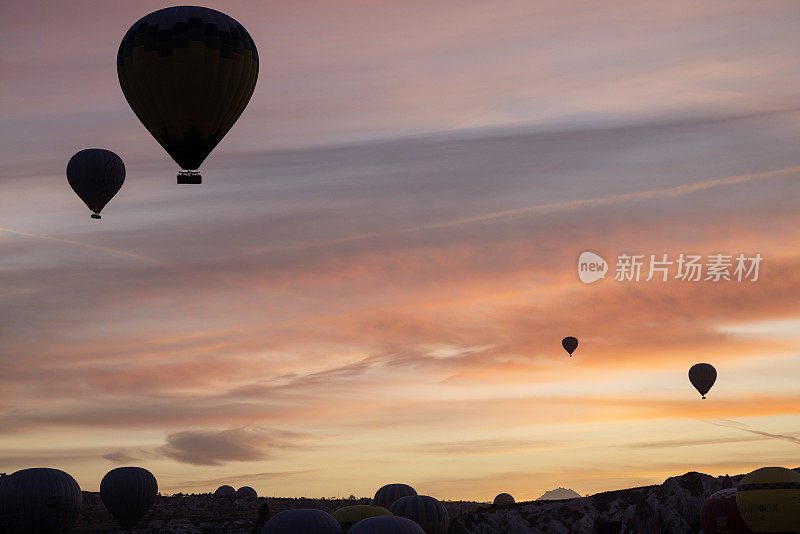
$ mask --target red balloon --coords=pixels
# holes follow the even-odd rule
[[[710,496],[705,502],[701,509],[701,523],[704,534],[752,534],[752,532],[744,521],[739,512],[736,503],[736,488],[727,488],[719,491]]]

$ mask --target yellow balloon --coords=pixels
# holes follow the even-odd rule
[[[741,516],[754,533],[795,534],[800,528],[800,474],[788,469],[780,467],[766,467],[755,470],[744,477],[739,483],[736,494],[736,503]]]
[[[388,516],[392,515],[389,511],[382,507],[370,505],[353,505],[341,508],[333,512],[333,516],[339,523],[345,533],[356,523],[364,519],[377,516]]]

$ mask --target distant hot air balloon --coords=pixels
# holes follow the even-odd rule
[[[248,486],[244,486],[236,489],[236,496],[250,499],[254,499],[258,497],[256,490],[253,488]]]
[[[397,516],[405,517],[415,522],[424,530],[426,534],[447,534],[449,527],[449,516],[447,511],[443,504],[433,497],[422,495],[415,495],[401,498],[394,503],[390,508],[390,512]]]
[[[736,503],[740,514],[751,530],[755,533],[795,534],[800,528],[800,474],[792,470],[781,467],[764,467],[751,472],[740,481],[736,493]]]
[[[178,183],[201,183],[201,176],[195,172],[241,115],[254,92],[259,68],[258,54],[254,41],[244,27],[228,15],[205,7],[178,6],[158,10],[137,21],[125,35],[120,45],[117,58],[117,71],[122,90],[133,111],[147,129],[184,171],[178,174]]]
[[[82,508],[82,496],[80,487],[72,476],[60,470],[47,468],[31,468],[18,471],[0,481],[0,528],[4,529],[6,534],[54,534],[68,531],[76,521]]]
[[[376,493],[373,499],[373,504],[388,509],[397,500],[402,497],[417,495],[417,493],[410,485],[398,483],[383,485]]]
[[[340,508],[333,512],[333,516],[339,523],[345,533],[354,525],[364,519],[377,516],[391,516],[391,513],[386,509],[379,506],[367,505],[353,505]]]
[[[313,509],[293,509],[283,511],[275,515],[267,522],[262,531],[262,534],[342,534],[342,528],[333,516],[321,510]]]
[[[158,487],[156,479],[150,471],[139,467],[120,467],[109,471],[103,478],[100,485],[100,496],[105,506],[121,527],[129,532],[133,531],[137,524],[145,515],[155,501],[158,491]]]
[[[66,173],[69,184],[75,192],[93,213],[90,218],[101,219],[100,213],[103,208],[116,194],[122,187],[125,177],[125,167],[121,157],[107,149],[83,149],[72,156],[67,165]]]
[[[563,348],[569,353],[570,357],[577,348],[579,343],[577,338],[570,336],[563,338],[562,343]]]
[[[214,497],[234,497],[236,494],[236,490],[232,486],[228,485],[221,485],[214,493]]]
[[[692,366],[689,371],[689,379],[691,383],[698,391],[705,400],[705,396],[714,384],[717,377],[716,369],[711,365],[707,363],[699,363]]]
[[[752,532],[742,518],[737,508],[736,501],[736,488],[728,488],[719,491],[711,495],[703,504],[701,510],[701,523],[704,534],[752,534]]]
[[[425,534],[425,531],[418,524],[411,520],[404,517],[394,516],[379,516],[366,519],[360,521],[350,529],[348,534]]]
[[[507,493],[500,493],[495,497],[493,501],[493,505],[498,506],[504,506],[508,505],[515,504],[515,500],[514,497]]]

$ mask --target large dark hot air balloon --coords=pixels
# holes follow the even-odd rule
[[[714,384],[717,377],[716,369],[711,365],[707,363],[699,363],[692,366],[689,371],[689,379],[691,383],[698,391],[705,400],[705,396]]]
[[[742,518],[737,508],[736,499],[736,488],[727,488],[719,491],[711,495],[703,504],[701,510],[701,523],[704,534],[751,534],[753,533]]]
[[[69,184],[75,192],[93,213],[90,218],[101,219],[100,213],[103,208],[116,194],[122,187],[125,177],[125,167],[121,157],[107,149],[83,149],[71,157],[67,166],[66,173]]]
[[[443,504],[433,497],[422,495],[415,495],[402,498],[396,501],[390,508],[390,512],[395,515],[407,518],[415,522],[424,530],[426,534],[447,534],[449,527],[449,516],[447,511]]]
[[[132,532],[141,518],[145,515],[155,501],[158,491],[157,481],[153,474],[147,470],[139,467],[120,467],[112,470],[103,477],[100,486],[100,496],[106,508],[117,521],[123,529]]]
[[[781,467],[764,467],[751,472],[741,479],[737,487],[736,498],[737,507],[742,518],[754,533],[784,534],[793,534],[800,530],[800,474],[792,470]]]
[[[271,518],[263,528],[262,534],[342,534],[342,528],[333,516],[321,510],[313,509],[291,509],[282,511]]]
[[[76,521],[82,508],[82,496],[80,487],[72,476],[60,470],[47,468],[32,468],[18,471],[0,481],[0,529],[7,534],[54,534],[68,531]]]
[[[375,494],[373,501],[374,505],[389,509],[392,504],[401,497],[417,495],[417,493],[414,488],[406,484],[397,483],[383,485]]]
[[[226,14],[205,7],[179,6],[158,10],[137,21],[124,36],[117,57],[118,76],[123,93],[134,112],[148,130],[184,171],[178,174],[178,183],[202,183],[197,169],[242,114],[254,91],[259,69],[259,62],[255,43],[243,26]]]
[[[577,348],[579,343],[577,338],[570,336],[563,338],[562,343],[563,348],[569,353],[570,357]]]
[[[358,522],[349,530],[349,534],[425,534],[425,531],[416,523],[407,518],[388,515],[390,516],[379,516],[368,518]]]

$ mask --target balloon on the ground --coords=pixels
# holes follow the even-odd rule
[[[158,487],[156,479],[150,471],[139,467],[120,467],[109,471],[103,478],[100,485],[100,496],[103,503],[109,512],[117,521],[123,529],[132,530],[145,515],[155,501],[158,491]]]
[[[717,377],[717,371],[713,366],[707,363],[699,363],[692,366],[689,371],[689,379],[691,383],[701,395],[704,400],[705,396],[714,384]]]
[[[426,534],[447,534],[449,527],[449,516],[447,511],[443,504],[433,497],[422,495],[404,497],[396,501],[390,508],[390,512],[395,515],[405,517],[415,522],[424,530]]]
[[[100,219],[100,212],[122,187],[125,177],[125,167],[121,158],[115,153],[105,149],[83,149],[70,158],[66,169],[66,173],[69,185],[92,212],[91,218]]]
[[[378,516],[390,516],[391,514],[388,510],[380,506],[368,505],[353,505],[340,508],[333,512],[333,517],[338,521],[344,532],[348,532],[349,529],[358,522],[367,518]]]
[[[262,530],[262,534],[342,534],[342,528],[333,516],[323,511],[315,509],[294,509],[283,511],[272,517],[266,524]]]
[[[196,171],[241,115],[254,92],[259,68],[258,54],[254,41],[242,25],[226,14],[205,7],[177,6],[156,11],[135,22],[122,39],[117,56],[117,71],[121,88],[134,113],[179,166],[186,171]],[[182,172],[178,177],[180,183],[200,183],[200,176],[195,172]]]
[[[236,490],[232,486],[228,485],[221,485],[214,493],[214,497],[232,497],[236,495]]]
[[[257,493],[255,489],[249,486],[244,486],[236,489],[236,496],[241,497],[253,499],[257,498]]]
[[[577,348],[579,343],[577,338],[569,336],[562,339],[562,346],[567,353],[571,356]]]
[[[503,506],[510,505],[515,503],[514,497],[507,493],[500,493],[495,497],[493,501],[493,505],[498,506]]]
[[[416,523],[411,520],[404,517],[394,516],[379,516],[365,519],[359,522],[351,528],[348,534],[425,534],[425,531]]]
[[[403,497],[417,495],[417,492],[410,486],[406,484],[396,483],[385,485],[378,489],[373,499],[373,504],[384,508],[389,509],[394,502]]]
[[[6,534],[59,533],[68,531],[76,521],[82,509],[82,496],[80,487],[73,477],[63,471],[47,468],[31,468],[18,471],[0,480],[0,526]]]
[[[754,533],[784,533],[795,534],[800,528],[800,473],[781,467],[765,467],[756,470],[745,476],[739,483],[736,494],[736,501],[739,512],[746,523]]]
[[[742,518],[738,510],[736,502],[736,488],[725,488],[711,495],[703,504],[701,510],[701,523],[704,534],[752,534],[752,532]]]

